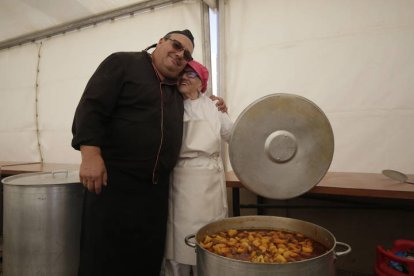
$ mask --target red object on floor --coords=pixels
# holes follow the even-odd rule
[[[376,264],[374,269],[377,276],[414,276],[414,259],[406,258],[395,255],[396,252],[401,251],[410,251],[414,250],[414,240],[396,240],[390,250],[384,250],[381,246],[377,246],[376,251]],[[401,272],[392,267],[389,263],[393,261],[399,263],[407,269],[408,273]]]

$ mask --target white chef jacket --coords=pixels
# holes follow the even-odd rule
[[[203,226],[215,220],[227,217],[228,212],[226,186],[222,160],[220,155],[221,145],[221,139],[229,141],[233,124],[228,115],[217,110],[215,103],[208,97],[203,94],[196,100],[186,99],[184,103],[184,128],[182,145],[178,162],[172,173],[171,179],[169,201],[169,214],[167,227],[166,258],[183,264],[196,265],[195,249],[185,244],[184,238],[189,235],[194,234]]]

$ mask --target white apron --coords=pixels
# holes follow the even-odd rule
[[[196,258],[195,249],[186,245],[184,241],[185,237],[191,234],[195,234],[203,226],[215,220],[227,217],[227,198],[223,167],[220,155],[220,133],[214,133],[213,129],[208,121],[204,120],[191,121],[184,122],[184,130],[183,141],[179,160],[173,172],[169,200],[169,215],[167,229],[166,258],[183,264],[196,265]]]

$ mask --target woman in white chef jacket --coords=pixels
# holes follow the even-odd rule
[[[227,217],[228,210],[225,180],[223,165],[220,153],[222,139],[228,142],[233,124],[227,114],[218,111],[213,101],[203,94],[206,90],[209,73],[205,67],[196,61],[190,61],[177,85],[184,98],[184,128],[182,145],[178,162],[172,174],[169,202],[169,212],[167,232],[165,276],[179,276],[196,275],[196,256],[194,248],[185,245],[184,239],[187,235],[194,234],[203,226],[213,221]]]

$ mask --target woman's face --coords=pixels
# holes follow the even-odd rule
[[[179,91],[183,94],[184,98],[197,99],[198,97],[199,92],[201,89],[202,83],[196,72],[191,69],[192,68],[186,67],[180,79],[179,78],[178,87]]]

